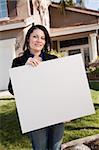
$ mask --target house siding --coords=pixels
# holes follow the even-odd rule
[[[29,0],[20,0],[19,2],[18,0],[17,7],[17,17],[20,19],[24,19],[32,15],[31,14],[31,13]]]
[[[22,29],[17,29],[15,30],[11,30],[4,32],[0,32],[0,40],[2,40],[14,38],[16,39],[15,44],[16,57],[24,50],[22,50],[24,39],[24,34]]]
[[[50,6],[49,8],[50,18],[50,27],[53,28],[58,28],[62,27],[73,26],[87,24],[92,24],[97,23],[97,18],[96,16],[92,16],[88,14],[85,14],[81,13],[68,10],[65,11],[65,15],[64,13],[63,15],[60,8]]]

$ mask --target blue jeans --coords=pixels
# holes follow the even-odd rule
[[[62,139],[64,132],[64,124],[62,123],[54,125],[48,127],[33,131],[29,133],[30,135],[30,136],[32,143],[33,150],[60,150],[61,148]]]

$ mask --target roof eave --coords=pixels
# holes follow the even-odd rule
[[[61,36],[65,35],[78,33],[91,31],[96,30],[98,30],[99,28],[99,23],[97,24],[86,25],[74,26],[76,27],[73,26],[71,27],[59,28],[59,31],[57,28],[55,31],[55,28],[51,28],[50,32],[50,36],[53,37]]]
[[[99,17],[99,11],[89,9],[80,7],[71,7],[67,6],[66,8],[65,6],[65,10],[68,10],[77,12],[86,14],[95,16]],[[59,8],[61,7],[59,3],[52,3],[50,6],[54,7]]]
[[[31,17],[29,17],[25,19],[22,21],[9,24],[1,25],[0,26],[0,31],[5,31],[15,29],[23,28],[28,26],[32,24],[33,22],[34,24],[34,19],[32,15]]]

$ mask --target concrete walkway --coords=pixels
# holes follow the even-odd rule
[[[0,100],[7,99],[11,99],[15,97],[11,94],[10,94],[8,90],[4,91],[0,91]]]

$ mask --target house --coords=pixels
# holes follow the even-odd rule
[[[61,13],[61,9],[59,4],[51,3],[53,4],[44,5],[41,8],[45,7],[46,9],[41,10],[39,13],[41,13],[40,22],[41,24],[45,24],[44,23],[42,16],[46,16],[48,24],[50,20],[50,35],[52,39],[53,46],[53,50],[54,49],[61,52],[65,55],[70,55],[74,54],[79,53],[81,52],[85,63],[86,64],[93,61],[97,58],[99,47],[99,12],[85,9],[84,8],[82,9],[78,7],[73,8],[67,7],[64,14]],[[12,0],[14,1],[2,0],[4,1],[0,1],[0,70],[0,90],[4,90],[8,88],[7,87],[9,79],[9,68],[11,67],[12,59],[17,56],[21,55],[22,51],[23,42],[27,31],[33,24],[37,23],[37,18],[38,20],[37,13],[39,12],[34,11],[36,7],[34,1],[36,1],[38,6],[40,7],[41,5],[38,0],[28,0],[20,1]],[[48,8],[49,11],[47,11],[47,8]],[[42,15],[42,11],[44,14]]]
[[[90,62],[91,62],[95,61],[99,52],[99,12],[97,11],[90,10],[85,8],[75,7],[67,7],[65,10],[65,14],[62,14],[60,9],[61,9],[59,5],[55,4],[53,4],[49,6],[50,20],[51,35],[53,42],[53,48],[57,50],[58,51],[64,52],[65,55],[70,55],[74,54],[79,53],[81,52],[84,60],[84,62],[86,65]]]
[[[8,85],[9,77],[9,68],[11,67],[12,61],[13,58],[19,56],[22,52],[22,47],[26,32],[30,28],[33,23],[34,25],[33,7],[33,5],[32,0],[16,0],[10,1],[6,0],[2,0],[1,2],[0,0],[0,90],[4,90],[7,89]]]

